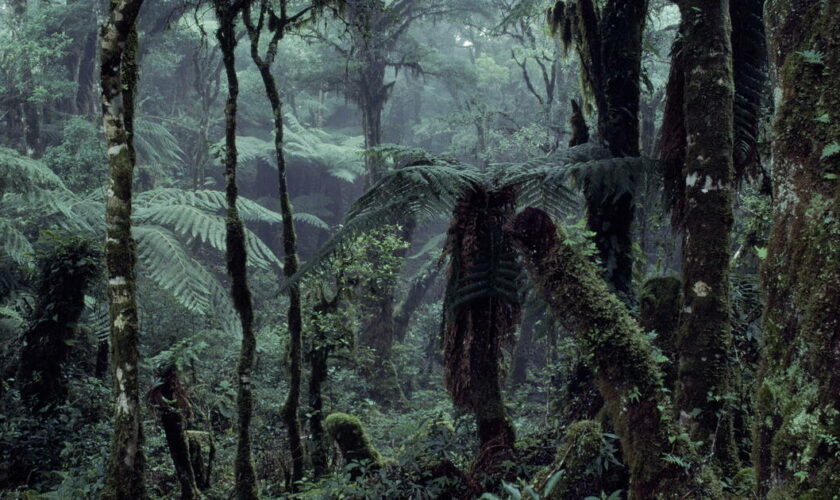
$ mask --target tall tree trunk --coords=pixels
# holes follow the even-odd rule
[[[840,156],[837,152],[840,135],[840,5],[837,1],[769,0],[765,9],[772,64],[775,68],[777,96],[773,146],[774,222],[762,279],[768,295],[763,319],[765,347],[758,388],[754,460],[758,473],[759,495],[774,498],[833,498],[840,489],[840,446],[836,440],[840,432],[840,325],[837,314],[840,304],[840,196],[837,177],[840,172]]]
[[[323,402],[323,385],[328,379],[328,362],[332,348],[327,337],[327,333],[319,323],[319,319],[335,313],[339,302],[338,295],[329,301],[322,295],[319,302],[313,308],[312,326],[313,330],[312,347],[309,353],[310,373],[308,392],[310,410],[309,423],[312,446],[311,457],[315,476],[320,477],[327,473],[329,454],[324,425]]]
[[[226,152],[224,160],[225,187],[227,203],[226,232],[226,252],[227,270],[231,280],[231,290],[234,306],[239,316],[242,329],[242,342],[237,371],[237,392],[238,436],[235,464],[235,492],[238,500],[253,500],[259,498],[255,472],[252,461],[250,428],[254,403],[252,376],[256,346],[256,340],[253,330],[253,310],[252,299],[247,280],[247,262],[244,227],[236,206],[238,194],[236,182],[237,155],[236,142],[236,119],[238,91],[238,80],[235,68],[235,49],[237,42],[235,34],[235,23],[242,1],[230,6],[228,0],[215,0],[214,6],[219,25],[216,35],[222,52],[228,88],[228,96],[225,108],[225,136]]]
[[[249,6],[244,9],[243,16],[249,33],[251,56],[259,71],[273,114],[275,154],[278,172],[279,198],[283,229],[282,236],[284,255],[284,274],[288,279],[297,272],[299,264],[296,246],[296,236],[292,205],[290,200],[283,147],[283,116],[282,105],[276,81],[271,71],[271,66],[275,58],[277,47],[287,28],[286,5],[284,0],[281,3],[281,15],[265,55],[261,56],[259,52],[259,46],[263,20],[267,12],[267,4],[264,0],[260,5],[260,20],[257,26],[253,25]],[[292,460],[292,490],[296,489],[296,483],[304,478],[304,449],[302,444],[298,414],[300,402],[302,363],[302,317],[300,288],[297,283],[288,287],[289,305],[287,316],[289,335],[289,348],[290,370],[289,391],[282,410],[282,417],[287,430]],[[277,17],[271,11],[269,15]]]
[[[103,500],[145,499],[143,436],[139,400],[139,339],[135,273],[136,250],[131,234],[132,181],[136,155],[132,144],[134,100],[138,74],[136,20],[143,0],[111,0],[108,18],[103,28],[100,49],[100,74],[104,130],[107,142],[109,177],[105,208],[106,234],[105,252],[110,306],[110,332],[115,400],[113,435],[105,487],[102,494]]]
[[[730,356],[732,345],[728,275],[733,217],[732,200],[734,185],[733,152],[733,111],[734,95],[729,0],[686,0],[679,3],[683,16],[684,36],[683,55],[685,80],[683,111],[685,119],[686,147],[683,229],[683,305],[677,342],[679,358],[676,392],[676,410],[691,415],[699,411],[692,423],[692,437],[712,449],[718,463],[727,475],[735,475],[738,461],[733,435],[731,410],[725,407],[727,393],[732,390]]]
[[[577,0],[576,7],[578,23],[576,27],[578,50],[586,79],[594,94],[598,115],[598,129],[601,141],[617,157],[639,155],[639,112],[642,39],[648,7],[648,0],[608,0],[599,14],[592,0]],[[606,271],[606,279],[614,289],[626,298],[630,296],[632,280],[632,242],[631,229],[635,207],[632,193],[627,193],[619,197],[587,196],[588,227],[595,233],[595,242]]]
[[[623,455],[630,474],[630,498],[722,498],[715,479],[703,476],[703,470],[687,442],[677,437],[670,404],[662,389],[662,374],[654,358],[652,345],[624,304],[610,292],[593,264],[574,250],[565,240],[565,234],[555,226],[548,215],[538,209],[528,208],[510,222],[505,229],[516,245],[540,294],[548,304],[554,316],[573,332],[582,349],[592,360],[597,386],[605,401],[605,406],[621,442]],[[679,457],[687,466],[680,465],[672,457]]]

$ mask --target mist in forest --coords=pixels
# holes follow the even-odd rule
[[[840,2],[822,0],[0,0],[0,497],[12,499],[364,499],[461,500],[834,499],[840,490],[840,157]]]

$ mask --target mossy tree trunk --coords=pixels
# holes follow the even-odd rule
[[[242,0],[232,4],[225,0],[214,0],[214,8],[219,24],[216,34],[222,53],[228,88],[228,94],[225,110],[225,145],[224,170],[227,205],[226,228],[226,256],[227,270],[231,280],[231,290],[234,306],[239,316],[242,329],[242,341],[237,370],[237,448],[235,462],[235,493],[238,500],[253,500],[259,498],[255,472],[251,455],[251,436],[250,431],[254,402],[252,373],[256,348],[256,340],[253,330],[253,307],[251,293],[247,283],[246,251],[244,226],[236,205],[238,194],[236,182],[237,155],[236,142],[236,119],[238,91],[238,80],[235,67],[235,49],[237,42],[235,31],[235,21],[244,4]]]
[[[256,25],[252,19],[250,4],[246,4],[243,15],[249,38],[251,56],[260,73],[273,116],[275,153],[278,172],[279,198],[282,221],[282,237],[284,256],[284,275],[288,278],[294,275],[299,267],[293,211],[288,187],[283,146],[283,110],[278,87],[271,68],[276,57],[278,46],[288,28],[298,22],[311,8],[306,8],[294,15],[288,17],[286,1],[280,0],[279,15],[263,0],[260,4]],[[289,335],[290,384],[288,393],[282,409],[282,417],[287,430],[292,461],[292,490],[296,488],[296,483],[304,478],[304,454],[298,417],[300,402],[302,366],[302,317],[300,288],[297,283],[288,287],[289,305],[287,316]],[[264,54],[260,54],[260,37],[268,19],[271,36]]]
[[[136,21],[143,0],[111,0],[108,17],[102,31],[100,50],[100,74],[104,130],[107,142],[109,177],[105,208],[106,232],[105,252],[110,306],[110,333],[115,402],[112,442],[105,487],[102,494],[103,500],[145,499],[143,437],[139,398],[139,338],[135,273],[136,249],[131,234],[132,187],[135,153],[132,143],[134,100],[138,74],[137,61],[137,38]]]
[[[768,295],[763,320],[765,346],[758,389],[754,460],[758,473],[759,495],[771,498],[833,498],[840,489],[840,375],[840,246],[840,190],[837,177],[840,172],[840,154],[836,154],[840,133],[840,3],[833,1],[769,0],[765,9],[772,64],[775,68],[776,108],[773,145],[774,221],[762,278]]]
[[[682,301],[681,290],[682,284],[679,279],[672,277],[656,277],[646,280],[642,286],[639,299],[640,325],[647,331],[656,333],[654,343],[668,360],[663,369],[663,382],[666,389],[673,392],[677,371],[676,338]]]
[[[181,487],[181,500],[192,500],[201,498],[192,465],[189,447],[185,432],[190,404],[188,400],[176,366],[172,364],[163,368],[159,374],[162,382],[151,390],[148,395],[150,404],[160,420],[179,483]]]
[[[644,332],[620,300],[610,292],[594,265],[571,247],[546,213],[529,207],[513,219],[504,229],[512,238],[524,259],[530,275],[543,299],[547,301],[554,316],[573,332],[583,352],[591,361],[598,389],[605,401],[605,406],[621,442],[623,455],[630,474],[630,494],[632,498],[721,498],[720,492],[715,490],[716,481],[701,477],[705,473],[686,443],[677,437],[670,403],[663,392],[662,373],[653,356],[653,348]]]
[[[729,270],[731,233],[734,220],[732,202],[734,183],[733,152],[733,114],[734,92],[729,0],[704,1],[684,0],[679,3],[683,17],[683,69],[684,73],[683,110],[686,139],[684,202],[682,266],[683,272],[683,304],[677,341],[678,363],[676,393],[676,410],[692,416],[692,438],[703,442],[704,448],[713,450],[717,462],[728,476],[737,472],[737,452],[734,444],[731,412],[725,405],[732,387],[730,359],[732,346],[729,294]]]

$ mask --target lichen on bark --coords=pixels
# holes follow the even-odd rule
[[[132,143],[133,128],[134,96],[138,76],[136,20],[143,0],[111,0],[108,18],[102,30],[100,49],[100,75],[104,129],[107,142],[109,177],[105,208],[106,236],[105,252],[110,306],[110,332],[114,377],[115,411],[111,449],[105,486],[102,493],[103,500],[140,499],[145,497],[142,419],[140,414],[138,369],[139,365],[139,337],[137,309],[135,294],[135,245],[131,235],[131,211],[133,174],[135,155]]]
[[[704,1],[683,0],[678,2],[682,13],[682,59],[684,75],[683,110],[686,139],[686,151],[683,172],[685,183],[683,206],[683,302],[677,339],[678,363],[675,401],[678,412],[691,420],[691,436],[713,453],[716,462],[729,477],[738,471],[738,459],[733,437],[732,414],[726,403],[732,387],[731,353],[732,347],[729,294],[729,267],[732,226],[734,222],[732,203],[734,184],[733,149],[733,113],[734,91],[729,0]]]

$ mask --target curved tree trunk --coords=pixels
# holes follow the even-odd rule
[[[226,152],[224,161],[225,186],[227,202],[226,233],[226,252],[227,270],[231,280],[231,290],[234,306],[239,316],[242,329],[242,342],[237,371],[237,392],[238,436],[235,464],[235,487],[237,500],[253,500],[259,498],[255,472],[252,461],[250,426],[252,418],[254,402],[252,383],[252,375],[256,346],[256,341],[253,329],[253,308],[251,294],[247,283],[246,250],[244,227],[236,206],[238,191],[236,183],[237,154],[236,143],[236,121],[238,90],[238,80],[235,68],[234,52],[237,42],[234,31],[240,2],[232,6],[225,0],[215,0],[214,5],[219,25],[216,35],[222,51],[228,87],[228,96],[225,109],[225,136]]]
[[[733,151],[733,114],[734,92],[729,0],[685,0],[679,3],[683,16],[684,109],[686,142],[683,214],[683,305],[677,340],[679,359],[676,392],[676,411],[694,416],[692,437],[706,448],[712,447],[717,462],[728,476],[737,472],[738,459],[733,437],[732,415],[725,405],[727,393],[732,389],[730,354],[732,346],[729,294],[729,264],[732,226],[734,221],[732,203],[734,184]]]
[[[102,30],[100,61],[103,117],[109,164],[109,183],[106,200],[106,242],[105,247],[111,320],[110,331],[115,401],[116,400],[112,442],[106,484],[102,494],[102,499],[145,499],[142,419],[139,402],[139,342],[138,319],[135,292],[135,245],[131,235],[131,215],[132,187],[135,152],[132,144],[134,101],[137,78],[137,41],[136,20],[143,0],[111,0],[108,19]]]
[[[777,101],[773,148],[774,222],[762,279],[768,295],[763,320],[765,345],[758,389],[754,459],[758,473],[759,496],[777,498],[833,498],[840,489],[840,446],[836,440],[840,432],[840,325],[837,314],[840,304],[840,194],[837,177],[840,172],[840,156],[837,152],[840,135],[840,5],[837,1],[771,0],[765,5],[771,60],[776,70]],[[828,119],[816,120],[823,112]]]
[[[651,342],[621,301],[609,291],[594,265],[571,247],[546,213],[534,208],[527,208],[504,228],[513,239],[539,292],[549,305],[554,316],[573,332],[582,349],[592,360],[597,385],[622,446],[622,452],[630,474],[630,498],[722,498],[715,479],[701,476],[705,472],[685,441],[677,437],[670,404],[663,393],[662,374],[654,359]],[[685,468],[672,458],[677,457],[689,465]]]

